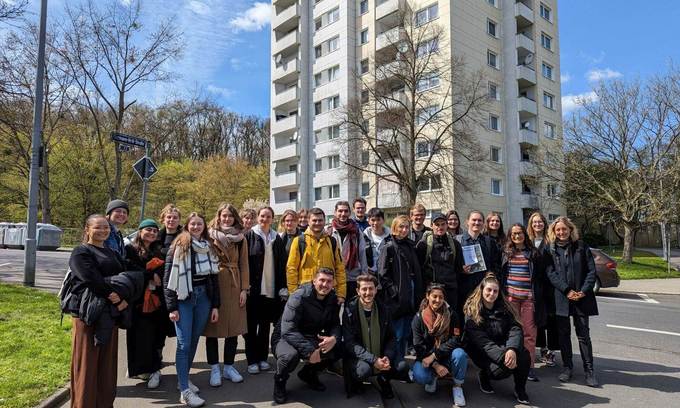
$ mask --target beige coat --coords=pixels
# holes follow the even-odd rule
[[[240,291],[250,289],[249,279],[248,246],[245,239],[239,243],[229,244],[225,249],[219,242],[215,243],[219,258],[219,281],[221,304],[219,311],[219,320],[215,323],[207,323],[203,336],[225,338],[245,334],[247,330],[246,306],[240,307],[239,302]]]

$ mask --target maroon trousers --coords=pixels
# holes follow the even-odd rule
[[[72,336],[71,383],[70,395],[71,399],[71,407],[78,408],[112,408],[116,395],[117,379],[118,327],[114,327],[110,341],[102,346],[94,346],[94,326],[87,326],[80,318],[73,317]]]

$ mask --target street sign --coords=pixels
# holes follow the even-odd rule
[[[142,180],[149,179],[158,171],[157,168],[150,158],[146,156],[137,161],[133,166],[133,168],[136,173]]]
[[[117,143],[134,147],[139,147],[143,148],[147,146],[148,140],[134,136],[128,135],[121,133],[115,132],[111,132],[111,140]]]
[[[116,143],[117,149],[120,152],[128,152],[133,148],[129,145],[118,143]]]

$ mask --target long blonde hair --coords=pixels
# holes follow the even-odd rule
[[[293,216],[296,222],[296,226],[298,223],[299,217],[297,212],[296,211],[291,209],[286,209],[283,213],[280,219],[280,221],[278,227],[278,232],[282,233],[287,231],[286,230],[284,224],[285,219],[288,215]]]
[[[498,297],[495,302],[496,305],[500,301],[517,322],[520,321],[513,307],[507,300],[500,289],[500,284],[494,273],[487,273],[483,279],[466,301],[463,308],[465,315],[477,324],[481,324],[483,320],[481,313],[484,307],[482,295],[484,288],[488,285],[494,283],[499,287]]]
[[[580,236],[577,228],[573,222],[569,218],[565,216],[560,216],[551,223],[548,229],[547,235],[549,242],[556,242],[556,237],[555,228],[558,223],[562,223],[566,225],[570,230],[570,237],[572,242],[579,240]]]
[[[531,241],[533,241],[536,239],[537,235],[532,226],[533,218],[539,217],[543,221],[544,225],[544,231],[542,241],[547,241],[547,230],[549,226],[546,218],[539,212],[534,212],[529,218],[527,222],[527,234]]]

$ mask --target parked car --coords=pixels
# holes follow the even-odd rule
[[[594,292],[598,293],[601,288],[619,287],[620,282],[620,278],[616,269],[618,263],[601,249],[591,248],[591,252],[594,258],[596,267],[597,279],[594,288]]]

